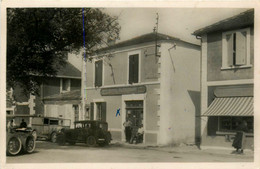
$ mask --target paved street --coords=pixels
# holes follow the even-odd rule
[[[253,162],[253,151],[247,151],[244,155],[238,154],[232,154],[232,151],[228,150],[212,150],[214,149],[200,150],[193,146],[169,147],[158,147],[139,145],[131,145],[124,143],[120,143],[116,142],[107,147],[88,147],[84,144],[77,144],[73,146],[68,145],[64,146],[59,146],[56,144],[45,141],[37,141],[37,146],[34,153],[30,154],[22,154],[17,156],[11,157],[7,156],[7,163],[60,163],[67,162],[71,163],[88,162],[114,162],[112,163],[121,162]]]

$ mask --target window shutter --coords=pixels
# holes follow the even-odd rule
[[[134,58],[134,62],[133,66],[134,72],[133,70],[134,74],[133,73],[134,78],[133,76],[134,83],[138,83],[139,73],[139,55],[138,54],[133,56]]]
[[[128,78],[129,84],[132,84],[133,82],[133,63],[134,65],[133,61],[134,63],[133,56],[134,55],[130,55],[129,58],[129,80]]]
[[[246,63],[246,51],[247,53],[246,48],[247,48],[246,45],[246,32],[236,32],[236,63],[234,64],[239,65],[245,65]]]
[[[92,101],[90,104],[90,120],[94,120],[94,103]]]
[[[101,59],[100,61],[96,61],[95,64],[95,86],[99,87],[102,86],[102,76],[103,66],[103,62]]]
[[[101,121],[106,121],[106,102],[102,102],[101,105]]]
[[[232,66],[233,64],[233,59],[234,49],[232,48],[234,48],[233,44],[234,46],[233,42],[234,34],[228,34],[230,35],[226,35],[227,45],[227,66]]]

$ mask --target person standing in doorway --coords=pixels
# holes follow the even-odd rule
[[[239,148],[241,151],[242,154],[245,147],[245,141],[246,135],[245,137],[246,133],[244,133],[248,131],[247,124],[247,122],[246,121],[242,121],[239,126],[238,126],[236,135],[232,145],[235,149],[236,147],[236,152],[239,153]]]
[[[125,128],[125,132],[126,142],[130,142],[132,129],[132,123],[128,118],[127,121],[123,123],[123,125]]]

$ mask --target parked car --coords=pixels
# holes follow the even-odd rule
[[[41,117],[33,115],[22,115],[19,114],[15,115],[9,115],[7,116],[7,120],[13,119],[16,123],[16,124],[20,124],[22,119],[24,119],[27,123],[28,129],[29,127],[32,131],[32,135],[36,138],[43,138],[55,143],[56,141],[56,135],[58,131],[62,128],[70,128],[70,120],[56,117]]]
[[[101,146],[108,145],[111,141],[111,134],[108,130],[108,124],[107,122],[86,120],[87,121],[77,121],[73,124],[75,124],[75,128],[73,129],[68,129],[62,128],[64,129],[60,130],[57,136],[57,141],[59,145],[63,145],[66,143],[73,145],[76,143],[86,143],[87,145],[92,147],[97,145],[97,144]]]
[[[32,135],[32,131],[31,129],[23,128],[18,128],[14,129],[11,129],[11,131],[7,131],[6,138],[6,151],[7,155],[16,155],[20,153],[21,152],[27,153],[31,153],[34,151],[36,144],[36,142],[34,136]]]

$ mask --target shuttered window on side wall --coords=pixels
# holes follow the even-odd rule
[[[97,61],[95,63],[95,87],[99,87],[102,86],[102,76],[103,72],[102,74],[103,70],[103,61],[101,60]]]
[[[139,75],[139,55],[137,54],[133,55],[130,55],[129,58],[129,84],[136,83],[138,83]]]

